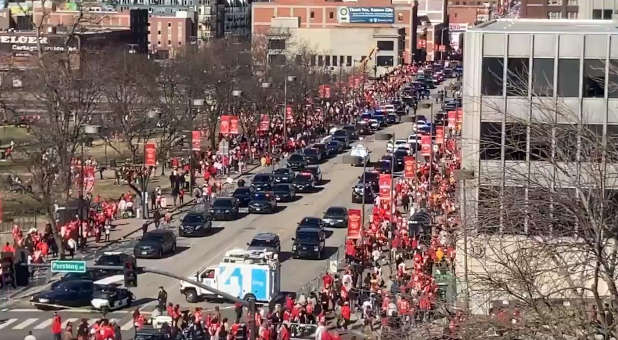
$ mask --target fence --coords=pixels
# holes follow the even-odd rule
[[[335,252],[328,258],[326,262],[323,266],[323,269],[319,270],[317,275],[306,283],[298,290],[297,294],[302,294],[306,296],[313,292],[319,291],[321,287],[322,277],[326,271],[333,273],[338,272],[344,268],[345,264],[345,243],[336,248]]]

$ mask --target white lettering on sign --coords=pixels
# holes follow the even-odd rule
[[[36,36],[24,36],[4,35],[0,35],[0,43],[5,44],[38,44],[36,43],[44,44],[48,44],[48,37],[39,37],[38,40]]]

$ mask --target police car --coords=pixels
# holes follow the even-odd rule
[[[105,312],[108,311],[120,309],[130,306],[135,299],[135,297],[132,292],[122,286],[117,282],[123,280],[123,275],[116,275],[94,282],[94,289],[91,304],[94,308]]]

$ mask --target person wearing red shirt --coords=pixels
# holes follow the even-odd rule
[[[292,309],[294,305],[294,302],[290,294],[286,295],[285,304],[285,308],[289,310],[293,310]]]
[[[283,322],[279,331],[278,340],[289,340],[291,339],[291,335],[289,330],[288,327],[289,322]]]
[[[331,275],[327,272],[326,272],[322,278],[323,282],[323,287],[326,289],[328,289],[333,282],[334,281]]]
[[[341,314],[343,323],[342,328],[346,330],[350,321],[351,316],[351,312],[350,308],[349,303],[347,300],[341,308]]]
[[[51,329],[52,335],[54,340],[59,340],[61,339],[62,325],[62,320],[60,316],[55,312],[54,311],[54,316],[52,322]]]
[[[9,252],[14,254],[15,252],[15,248],[8,242],[5,243],[7,244],[3,247],[2,252]]]

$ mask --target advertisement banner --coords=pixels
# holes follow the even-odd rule
[[[262,113],[259,126],[259,131],[264,132],[265,132],[269,131],[270,123],[270,119],[268,115]]]
[[[286,119],[289,121],[293,120],[293,111],[291,106],[287,106],[286,109]]]
[[[382,24],[384,23],[391,24],[395,22],[395,13],[394,8],[390,7],[338,7],[338,23],[354,23],[373,24],[377,23]]]
[[[381,198],[390,199],[391,191],[391,175],[389,174],[380,174],[379,179],[379,193]]]
[[[146,143],[144,147],[144,162],[145,166],[152,167],[156,166],[156,144],[151,142],[150,143]]]
[[[405,156],[404,159],[404,178],[413,178],[415,177],[416,167],[416,162],[414,156]]]
[[[458,108],[456,111],[456,123],[461,124],[463,121],[463,108]]]
[[[448,119],[448,127],[451,128],[455,128],[457,116],[457,112],[455,111],[448,111],[447,115]]]
[[[362,221],[361,210],[357,209],[348,209],[348,230],[347,237],[350,239],[360,239],[362,230]]]
[[[446,45],[439,45],[438,47],[438,51],[441,52],[446,52]]]
[[[220,118],[220,127],[219,131],[220,133],[225,135],[229,134],[230,130],[230,116],[228,115],[222,115]]]
[[[436,144],[442,144],[444,141],[444,135],[445,137],[444,131],[444,127],[442,126],[437,126],[436,129],[436,139],[435,137]]]
[[[201,139],[202,135],[201,131],[197,130],[193,130],[191,136],[191,141],[192,151],[200,151],[201,149]]]
[[[239,134],[239,120],[238,116],[230,116],[229,131],[230,134]]]
[[[421,138],[421,155],[424,156],[430,156],[432,151],[431,139],[431,135],[422,135]]]

